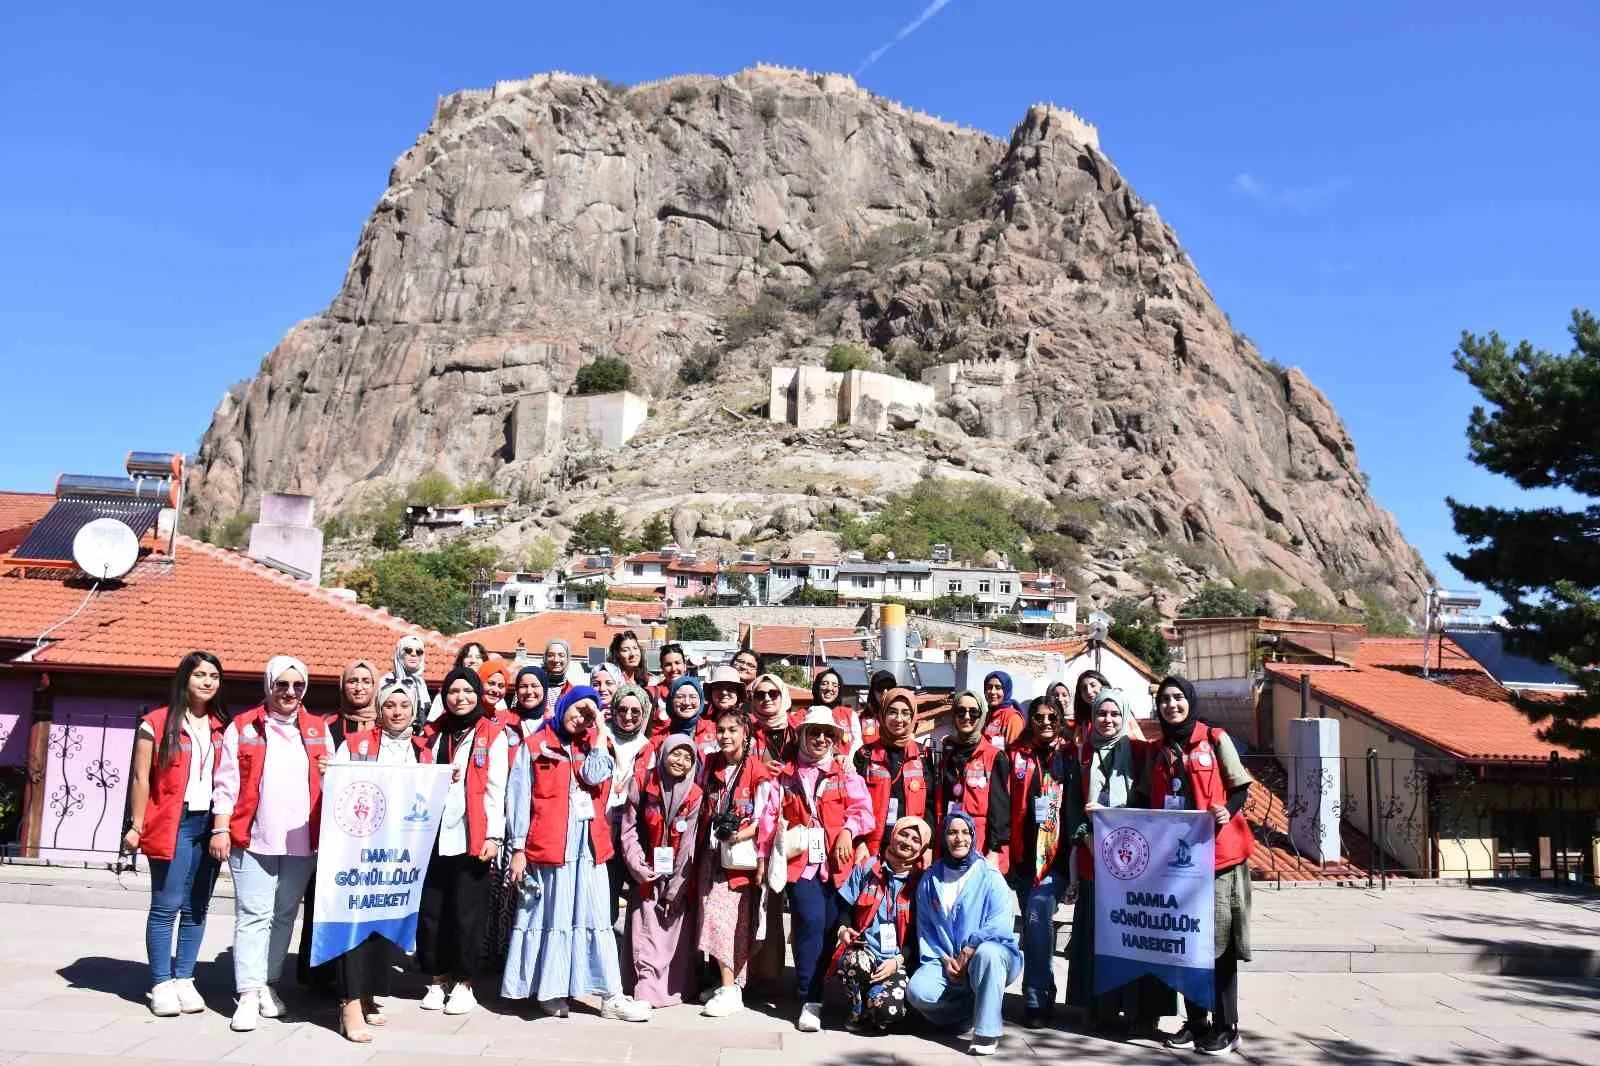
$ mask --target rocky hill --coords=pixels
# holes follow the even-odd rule
[[[1299,372],[1265,360],[1216,305],[1170,227],[1122,180],[1087,123],[1056,106],[1031,106],[1006,142],[870,95],[846,77],[761,67],[727,77],[687,76],[630,88],[560,73],[442,97],[428,130],[398,159],[329,309],[291,329],[253,379],[229,390],[203,440],[192,500],[202,522],[236,514],[264,490],[315,492],[325,512],[353,509],[435,467],[457,482],[485,479],[530,505],[527,518],[499,535],[506,548],[548,529],[561,540],[577,513],[614,504],[635,524],[666,510],[678,536],[713,551],[755,541],[774,549],[837,515],[880,507],[884,494],[930,476],[978,478],[1027,495],[1090,503],[1061,524],[1085,548],[1076,581],[1082,594],[1155,593],[1163,606],[1207,575],[1269,574],[1329,601],[1376,593],[1396,606],[1412,603],[1428,578],[1422,561],[1367,490],[1350,436],[1323,395]],[[926,367],[959,361],[983,385],[943,398],[934,417],[878,433],[846,428],[802,431],[764,419],[771,367],[820,363],[835,345],[855,345],[882,369],[914,378]],[[610,454],[573,441],[533,451],[518,442],[519,401],[570,390],[580,366],[604,354],[625,358],[651,410],[640,434]]]

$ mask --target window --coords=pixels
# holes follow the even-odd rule
[[[1009,594],[1011,591],[1011,583],[1008,581],[1002,581],[999,586],[999,589],[1002,594]]]
[[[686,576],[682,575],[678,575],[675,579],[675,588],[684,589],[688,587],[688,580]]]
[[[961,594],[962,587],[960,581],[951,580],[946,583],[946,595],[957,596]]]
[[[913,590],[917,592],[923,591],[923,580],[921,577],[913,579]]]
[[[644,564],[635,563],[630,566],[631,571],[634,576],[643,576],[644,572]]]
[[[991,582],[987,579],[980,579],[978,583],[978,590],[979,594],[989,594],[991,591]]]
[[[777,578],[780,580],[788,580],[792,578],[792,571],[787,568],[779,568],[777,571]]]
[[[859,589],[870,589],[873,585],[873,579],[870,575],[866,576],[857,575],[852,578],[853,586]]]

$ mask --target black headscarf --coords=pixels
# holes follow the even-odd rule
[[[843,690],[842,677],[835,670],[828,668],[817,674],[812,683],[813,706],[833,708],[843,701]],[[839,692],[831,703],[824,700],[820,694],[820,683],[823,678],[831,674],[836,682]]]
[[[440,691],[444,711],[436,721],[439,732],[450,734],[456,741],[464,734],[474,728],[485,715],[484,694],[481,680],[475,671],[465,668],[452,669],[446,677]],[[467,714],[457,715],[450,710],[448,696],[449,690],[457,680],[464,680],[469,684],[477,697],[476,705]]]
[[[1158,704],[1156,715],[1166,744],[1182,746],[1191,734],[1195,723],[1202,721],[1198,697],[1191,681],[1185,677],[1178,675],[1167,675],[1158,685],[1156,691]],[[1168,687],[1177,687],[1184,695],[1190,712],[1182,722],[1175,724],[1169,723],[1159,709],[1159,696],[1161,691]]]
[[[549,688],[548,680],[541,666],[527,665],[518,670],[512,690],[509,694],[513,710],[524,720],[542,717],[548,700]],[[515,691],[516,685],[525,676],[535,676],[540,683],[542,696],[539,704],[532,710],[523,709]]]

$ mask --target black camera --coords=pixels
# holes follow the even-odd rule
[[[713,814],[710,821],[712,834],[715,839],[720,842],[727,840],[737,833],[741,827],[741,819],[738,813],[731,810],[724,810]]]

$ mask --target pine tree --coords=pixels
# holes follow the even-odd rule
[[[1462,575],[1505,599],[1509,650],[1560,667],[1582,686],[1582,696],[1560,703],[1520,701],[1518,706],[1541,727],[1538,736],[1600,758],[1600,554],[1600,378],[1600,321],[1586,311],[1572,312],[1573,350],[1565,355],[1538,350],[1524,340],[1511,349],[1494,331],[1482,338],[1464,332],[1454,363],[1480,393],[1486,405],[1474,407],[1467,432],[1472,461],[1526,489],[1564,489],[1589,501],[1587,506],[1514,509],[1468,505],[1449,498],[1455,529],[1471,550],[1448,558]]]

